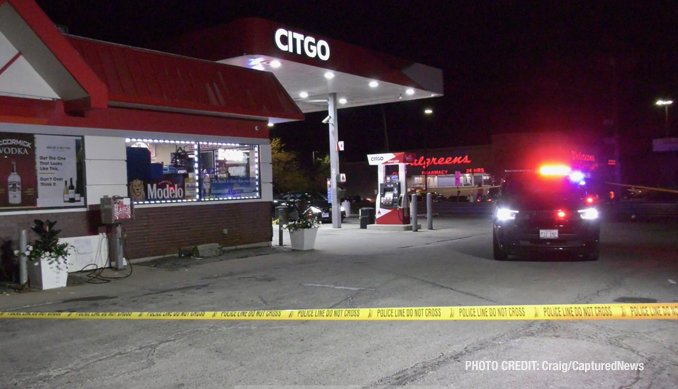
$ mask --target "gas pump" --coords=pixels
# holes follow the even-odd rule
[[[402,153],[392,153],[368,155],[368,161],[370,165],[376,165],[378,168],[378,175],[379,191],[376,203],[376,224],[405,225],[410,224],[409,203],[406,197],[407,191],[407,165],[414,162],[416,155],[413,153]]]
[[[105,196],[100,200],[101,223],[106,225],[108,241],[108,253],[111,266],[119,270],[124,268],[124,257],[123,259],[124,248],[121,223],[132,219],[132,203],[130,198],[124,198],[116,196],[111,197]]]

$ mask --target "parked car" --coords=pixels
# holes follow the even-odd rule
[[[417,195],[417,201],[420,202],[425,202],[426,200],[427,193],[431,193],[432,195],[432,201],[435,203],[448,201],[446,197],[442,194],[437,192],[428,192],[420,191],[416,193]]]
[[[308,204],[306,211],[311,212],[322,222],[332,222],[332,207],[327,198],[321,193],[313,191],[294,191],[283,194],[281,204],[287,204],[290,210],[290,219],[295,221],[298,215],[291,204],[304,201]],[[341,206],[341,220],[345,220],[346,214],[345,209]]]
[[[448,201],[451,202],[470,202],[469,197],[464,195],[457,196],[453,195],[448,197]]]
[[[496,202],[499,194],[499,187],[492,187],[488,189],[488,193],[477,200],[479,202]]]
[[[272,207],[272,214],[273,218],[277,218],[276,211],[276,207],[287,204],[286,203],[286,201],[284,197],[284,193],[279,190],[274,186],[273,189],[273,199],[271,203]]]

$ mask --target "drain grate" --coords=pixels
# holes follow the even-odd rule
[[[614,302],[623,303],[656,303],[657,301],[656,299],[639,297],[622,297],[615,299]]]

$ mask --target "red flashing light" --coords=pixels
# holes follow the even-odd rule
[[[585,198],[587,199],[585,200],[587,204],[593,204],[594,202],[594,198],[591,196]]]
[[[557,216],[560,218],[565,218],[566,214],[564,211],[560,210],[557,211]]]
[[[545,165],[540,168],[539,171],[541,175],[556,176],[566,176],[571,172],[571,168],[569,166],[561,165]]]

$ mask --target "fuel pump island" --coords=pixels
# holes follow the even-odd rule
[[[415,161],[416,153],[399,152],[399,153],[372,154],[367,156],[370,165],[376,165],[378,168],[378,186],[379,188],[376,203],[376,215],[375,213],[376,224],[368,225],[368,229],[385,229],[408,230],[412,229],[410,222],[410,209],[409,202],[407,198],[407,166]]]

